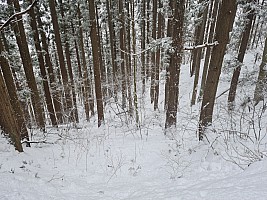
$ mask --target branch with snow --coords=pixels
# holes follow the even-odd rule
[[[28,12],[36,5],[38,0],[35,0],[26,10],[13,14],[7,21],[2,24],[4,25],[1,25],[0,29],[0,33],[4,28],[4,27],[8,25],[14,18],[22,15]]]
[[[216,41],[212,43],[207,43],[195,46],[189,47],[184,47],[184,50],[195,50],[196,49],[209,47],[218,45],[219,43],[220,42]]]

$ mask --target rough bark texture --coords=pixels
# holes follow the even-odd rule
[[[228,101],[228,106],[229,110],[232,110],[234,106],[233,107],[234,100],[235,102],[236,93],[238,82],[239,77],[241,69],[241,66],[243,62],[246,50],[248,45],[252,23],[254,16],[254,11],[249,5],[248,7],[245,11],[246,14],[248,11],[247,18],[247,22],[243,33],[242,34],[241,44],[239,48],[238,57],[238,65],[235,69],[232,78],[229,92]]]
[[[173,42],[172,44],[174,51],[170,56],[169,73],[170,73],[169,78],[168,93],[169,93],[167,105],[166,119],[165,128],[169,128],[172,126],[176,126],[177,115],[178,103],[179,89],[179,85],[180,67],[182,62],[183,46],[183,31],[184,15],[185,9],[184,5],[185,1],[183,0],[179,0],[181,1],[175,1],[173,6],[174,12],[173,18],[171,22],[172,30],[174,30],[172,36]]]
[[[23,152],[23,149],[21,144],[20,131],[19,125],[17,122],[17,120],[13,108],[12,110],[12,105],[11,105],[9,96],[4,80],[1,71],[0,72],[0,113],[5,113],[5,114],[0,116],[0,126],[9,136],[17,151],[18,150],[19,152]]]
[[[199,139],[202,140],[204,135],[205,128],[212,122],[212,117],[217,89],[223,61],[226,49],[226,46],[229,40],[229,33],[232,28],[236,12],[236,7],[237,5],[235,0],[223,0],[218,16],[217,24],[215,34],[215,41],[218,41],[219,44],[213,48],[213,51],[211,57],[208,74],[206,82],[201,109],[200,115],[199,126]]]
[[[34,40],[34,44],[36,49],[38,60],[42,78],[43,86],[45,97],[45,99],[51,122],[53,126],[57,126],[57,122],[56,118],[53,104],[51,95],[50,90],[48,79],[45,67],[45,63],[44,60],[41,45],[40,47],[39,31],[37,27],[37,23],[36,21],[34,9],[31,9],[30,12],[30,25],[32,29],[33,33]],[[32,0],[28,0],[30,1],[31,4],[32,2]]]
[[[34,113],[37,124],[38,127],[44,130],[45,128],[44,112],[41,103],[41,101],[39,93],[34,75],[33,71],[33,67],[31,57],[29,50],[25,32],[23,23],[22,18],[20,15],[17,19],[18,21],[16,25],[14,25],[14,31],[16,35],[16,38],[20,53],[26,78],[29,89],[30,87],[31,93],[31,98],[34,111]],[[9,4],[14,6],[16,12],[20,12],[20,7],[19,2],[20,1],[16,0],[11,1],[9,0],[8,2]]]
[[[67,115],[67,120],[70,120],[69,116],[70,118],[71,111],[73,107],[71,96],[71,91],[69,85],[69,81],[68,74],[65,63],[61,39],[60,37],[60,33],[57,14],[55,7],[55,1],[53,0],[49,0],[49,5],[52,19],[53,29],[54,27],[55,40],[57,51],[59,62],[60,70],[62,78],[65,96],[66,104],[65,114]]]
[[[95,1],[93,0],[88,0],[89,6],[89,14],[91,25],[91,33],[90,37],[91,37],[92,48],[93,58],[94,69],[95,89],[96,99],[97,103],[98,121],[98,127],[100,127],[104,120],[103,104],[102,95],[101,79],[100,74],[100,56],[99,52],[100,52],[98,36],[96,21],[95,6]]]

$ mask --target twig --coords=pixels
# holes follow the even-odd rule
[[[4,23],[0,28],[0,33],[4,28],[4,27],[8,25],[12,20],[13,19],[16,17],[20,16],[30,11],[36,4],[38,0],[36,0],[25,10],[14,14],[5,22]]]

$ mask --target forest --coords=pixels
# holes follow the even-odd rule
[[[62,159],[58,165],[60,175],[66,167],[64,162],[72,163],[68,170],[80,170],[77,174],[88,172],[84,180],[88,180],[90,169],[100,173],[96,165],[104,167],[105,185],[112,181],[119,186],[109,192],[118,191],[128,171],[132,177],[141,176],[140,182],[146,182],[149,176],[145,176],[144,169],[157,163],[151,176],[155,178],[157,169],[163,167],[161,177],[167,176],[173,181],[194,174],[217,173],[218,167],[224,173],[221,177],[239,172],[256,165],[255,170],[267,165],[267,125],[266,101],[267,81],[267,2],[263,0],[42,0],[1,0],[0,5],[0,145],[0,153],[3,157],[0,161],[0,173],[14,173],[15,167],[10,170],[11,166],[17,165],[29,174],[35,169],[30,163],[43,156],[43,165],[52,155],[54,164]],[[153,188],[144,195],[140,194],[112,196],[86,196],[90,199],[181,199],[172,195],[174,190],[173,182],[170,187],[162,189],[163,196],[157,193],[153,196]],[[220,197],[211,189],[195,198],[187,196],[181,186],[182,199],[229,199],[226,189]],[[67,174],[60,176],[52,170],[46,183],[57,181],[65,179]],[[232,189],[237,194],[235,199],[250,199],[255,196],[239,196],[242,192],[237,188]],[[4,199],[23,199],[20,193],[12,197],[0,192]],[[264,176],[262,185],[267,186],[267,175],[265,171],[261,171]],[[257,198],[264,199],[263,191],[259,189]],[[257,185],[246,173],[244,183],[249,180]],[[6,168],[1,166],[7,165],[4,159],[12,159]],[[99,189],[98,195],[105,195],[104,189]],[[55,199],[60,198],[52,195],[43,199]],[[65,194],[64,200],[76,198]],[[162,155],[154,158],[153,150]],[[233,182],[233,184],[241,184],[240,188],[245,188],[242,182]],[[36,171],[34,179],[41,179]],[[76,199],[87,199],[81,196]],[[35,198],[32,192],[31,199]]]

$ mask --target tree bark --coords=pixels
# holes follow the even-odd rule
[[[219,12],[215,34],[215,41],[218,41],[219,44],[214,47],[211,57],[208,74],[206,82],[200,114],[199,127],[199,140],[202,140],[204,136],[204,132],[207,126],[212,123],[212,117],[217,89],[223,61],[226,49],[226,46],[229,40],[229,33],[232,28],[236,12],[237,5],[235,0],[222,0],[222,4]]]

